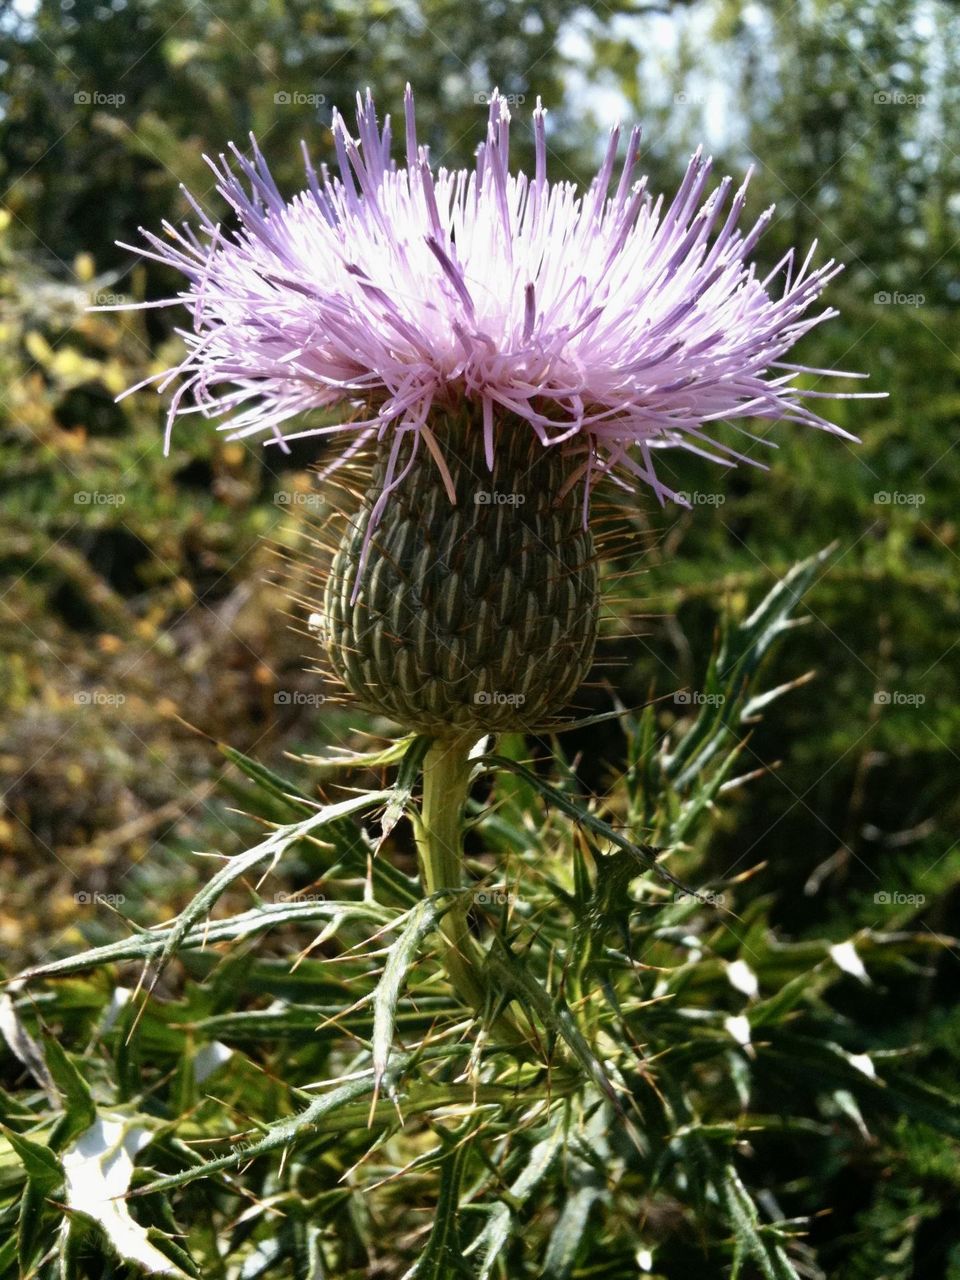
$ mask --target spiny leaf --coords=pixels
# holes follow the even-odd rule
[[[11,985],[10,991],[0,995],[0,1034],[14,1056],[30,1073],[44,1091],[53,1106],[57,1106],[59,1099],[56,1085],[45,1061],[43,1050],[24,1025],[17,1012],[12,994],[23,984],[19,981]]]
[[[551,996],[502,938],[496,936],[487,960],[487,968],[490,976],[501,983],[504,990],[519,1000],[520,1004],[532,1008],[547,1028],[564,1040],[577,1060],[607,1097],[619,1108],[619,1103],[616,1092],[577,1025],[570,1010],[562,999]]]
[[[0,1126],[0,1131],[21,1160],[28,1178],[32,1182],[42,1191],[48,1191],[63,1180],[63,1172],[55,1153],[47,1146],[36,1141],[5,1126]]]
[[[242,913],[194,926],[181,936],[179,946],[181,950],[203,947],[252,935],[280,924],[305,923],[321,919],[337,920],[366,919],[381,925],[389,923],[393,913],[375,903],[299,901],[292,899],[281,903],[267,903]],[[166,925],[101,947],[27,970],[22,976],[26,978],[62,976],[100,965],[136,959],[148,960],[163,953],[168,948],[172,925]]]
[[[311,811],[315,808],[314,802],[296,785],[263,765],[224,743],[218,743],[219,750],[249,778],[273,797],[302,810]]]
[[[724,746],[734,728],[740,724],[749,683],[774,640],[791,624],[790,616],[835,548],[831,546],[792,567],[743,623],[726,626],[719,650],[709,664],[705,682],[706,697],[693,724],[662,761],[663,772],[677,790],[685,790]]]
[[[51,1230],[48,1195],[37,1183],[31,1180],[22,1190],[17,1226],[17,1249],[20,1274],[27,1275],[33,1270],[44,1248],[43,1236]]]
[[[569,1145],[565,1179],[567,1195],[551,1234],[544,1259],[543,1276],[552,1280],[566,1280],[571,1275],[585,1234],[590,1213],[595,1203],[603,1196],[610,1151],[608,1139],[609,1117],[605,1108],[599,1107],[590,1117],[583,1133]]]
[[[552,805],[574,819],[583,826],[630,854],[640,863],[678,888],[691,892],[658,862],[658,857],[665,851],[652,848],[646,844],[637,845],[587,809],[541,779],[529,769],[519,763],[497,755],[485,755],[481,762],[492,768],[504,768],[516,774],[534,788]]]
[[[510,1204],[500,1202],[492,1210],[484,1228],[466,1251],[468,1255],[485,1246],[477,1280],[489,1280],[496,1262],[508,1241],[514,1226],[516,1214],[550,1169],[562,1143],[563,1131],[558,1110],[552,1131],[532,1148],[526,1165],[520,1174],[509,1187]]]
[[[322,775],[344,769],[378,768],[394,764],[402,760],[414,740],[414,735],[409,735],[390,743],[379,751],[360,753],[345,752],[336,756],[301,755],[296,758],[315,767]]]
[[[194,898],[184,911],[165,927],[154,977],[154,985],[165,966],[182,944],[192,927],[207,914],[227,888],[235,881],[268,859],[275,865],[290,846],[316,830],[348,815],[372,807],[389,799],[391,791],[377,791],[352,797],[337,804],[325,806],[300,822],[279,827],[253,848],[232,858]],[[20,976],[24,979],[66,970],[61,967],[42,966],[27,971]]]
[[[801,1280],[778,1242],[761,1233],[756,1207],[733,1166],[727,1165],[723,1174],[722,1193],[735,1235],[735,1254],[730,1280],[738,1280],[742,1273],[742,1263],[748,1256],[757,1264],[765,1280]]]
[[[278,828],[265,840],[244,854],[231,858],[228,863],[194,899],[171,925],[164,947],[157,963],[155,981],[193,924],[205,916],[229,885],[259,864],[269,859],[274,866],[290,846],[316,830],[347,815],[369,808],[389,799],[390,791],[379,791],[355,796],[336,804],[325,806],[301,822]]]
[[[61,1094],[65,1114],[58,1123],[51,1138],[51,1145],[57,1149],[75,1135],[93,1123],[96,1113],[96,1107],[89,1085],[56,1039],[47,1036],[45,1047],[45,1053],[47,1064]]]
[[[209,1161],[204,1161],[181,1173],[162,1177],[133,1193],[137,1196],[166,1191],[216,1173],[233,1169],[258,1157],[290,1146],[299,1136],[342,1107],[372,1092],[375,1087],[375,1074],[372,1067],[360,1076],[314,1099],[302,1111],[268,1126],[263,1137],[249,1144],[237,1144],[228,1155]],[[425,1054],[402,1053],[393,1055],[393,1070],[398,1073]],[[441,1050],[440,1056],[450,1055],[451,1049]]]
[[[430,1236],[425,1249],[416,1262],[404,1275],[403,1280],[451,1280],[455,1276],[471,1276],[471,1270],[465,1261],[459,1242],[460,1195],[464,1172],[470,1153],[471,1145],[470,1136],[460,1136],[441,1161],[439,1195]]]
[[[872,1106],[906,1115],[960,1139],[960,1099],[901,1073],[886,1072],[882,1079],[874,1079],[854,1063],[851,1053],[828,1041],[771,1030],[766,1037],[769,1042],[762,1051],[765,1057],[779,1064],[787,1074],[799,1074],[821,1083],[848,1087],[860,1099],[867,1098]]]
[[[385,809],[381,823],[381,833],[376,846],[378,851],[396,825],[410,801],[413,789],[420,775],[424,759],[433,742],[429,736],[421,735],[413,739],[404,755],[397,773],[392,796]]]
[[[390,947],[382,976],[373,997],[374,1020],[373,1031],[373,1057],[376,1086],[378,1090],[386,1069],[393,1038],[397,1003],[407,971],[415,960],[423,939],[433,930],[449,903],[449,899],[435,895],[421,901],[409,914],[407,922],[396,940]]]

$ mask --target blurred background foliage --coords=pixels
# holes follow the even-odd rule
[[[169,296],[177,281],[114,244],[190,212],[179,185],[215,203],[204,157],[254,131],[284,192],[300,189],[302,137],[315,160],[332,160],[330,112],[367,85],[396,117],[408,79],[435,163],[467,164],[485,121],[481,98],[495,85],[516,98],[516,160],[530,158],[529,114],[538,93],[548,107],[553,175],[587,178],[612,120],[642,121],[652,189],[670,188],[699,141],[736,177],[755,166],[748,211],[778,206],[758,259],[769,269],[792,244],[847,264],[826,298],[842,315],[806,338],[797,358],[812,366],[868,371],[887,401],[838,401],[827,414],[863,440],[854,446],[787,425],[770,428],[769,471],[725,471],[680,454],[663,460],[664,473],[697,498],[692,512],[658,508],[643,494],[619,516],[637,551],[617,558],[627,602],[612,612],[595,681],[581,701],[595,711],[612,705],[607,680],[630,706],[655,698],[661,731],[685,715],[722,613],[737,615],[796,560],[836,540],[836,552],[803,607],[806,623],[776,655],[770,684],[815,671],[759,724],[744,756],[766,774],[722,803],[706,854],[708,875],[767,862],[752,884],[769,899],[772,921],[793,936],[846,937],[855,927],[915,925],[949,937],[959,933],[960,595],[957,303],[960,296],[960,11],[942,0],[692,0],[688,3],[408,3],[135,0],[46,0],[0,6],[0,486],[5,514],[0,552],[0,783],[0,944],[14,961],[110,934],[108,913],[75,900],[79,892],[126,894],[125,912],[142,921],[168,917],[197,881],[188,850],[224,846],[221,740],[270,763],[290,749],[346,742],[363,717],[319,700],[307,640],[292,629],[271,546],[297,540],[311,511],[313,441],[287,458],[183,422],[162,456],[163,401],[149,388],[115,404],[117,392],[176,361],[175,312],[87,313],[88,305]],[[915,1006],[896,1010],[907,1035],[947,1020],[956,971],[949,958],[915,984]],[[582,786],[600,790],[626,749],[617,729],[591,729]],[[874,1212],[899,1219],[896,1196]]]

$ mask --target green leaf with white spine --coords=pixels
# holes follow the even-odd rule
[[[68,1210],[85,1216],[97,1224],[115,1252],[123,1261],[136,1264],[148,1273],[182,1277],[188,1275],[156,1247],[149,1238],[147,1229],[132,1218],[125,1199],[134,1170],[134,1156],[151,1141],[152,1132],[126,1117],[100,1113],[93,1122],[61,1156],[65,1182],[65,1202]]]
[[[399,936],[390,947],[382,976],[373,997],[374,1022],[373,1029],[373,1057],[376,1085],[378,1089],[386,1070],[393,1038],[397,1005],[404,980],[409,969],[416,959],[421,943],[434,929],[450,902],[449,896],[435,895],[422,901],[411,911]]]

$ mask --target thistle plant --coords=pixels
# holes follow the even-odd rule
[[[470,782],[469,748],[487,733],[546,729],[569,702],[591,669],[598,623],[600,578],[590,524],[590,497],[600,482],[647,486],[660,502],[683,499],[657,476],[654,454],[667,446],[687,449],[728,464],[753,460],[709,433],[721,419],[785,419],[846,436],[808,403],[824,393],[797,385],[804,368],[783,360],[799,337],[833,313],[809,311],[839,267],[786,257],[762,280],[749,258],[773,211],[743,230],[746,182],[733,195],[730,177],[710,190],[711,162],[696,153],[672,202],[652,198],[636,173],[640,131],[631,132],[614,195],[609,195],[620,138],[613,129],[601,168],[583,197],[570,182],[548,181],[546,114],[539,102],[533,114],[535,176],[509,171],[510,111],[496,92],[473,172],[434,170],[417,138],[412,91],[405,98],[405,168],[392,160],[390,118],[380,128],[371,95],[357,101],[357,139],[337,113],[332,123],[340,177],[307,166],[308,189],[286,203],[258,149],[212,165],[218,188],[239,222],[229,233],[198,208],[199,229],[166,227],[166,240],[147,231],[144,254],[180,271],[188,282],[177,300],[193,312],[185,359],[160,384],[180,380],[168,417],[168,435],[179,412],[218,416],[234,440],[269,432],[274,441],[331,434],[346,441],[328,472],[366,450],[373,455],[369,484],[359,509],[348,520],[313,619],[330,666],[359,704],[433,740],[424,762],[419,846],[424,889],[430,893],[461,887],[460,816]],[[480,989],[464,968],[471,942],[462,906],[447,924],[451,968],[475,997]],[[338,410],[336,424],[298,426],[306,410]]]
[[[694,715],[661,733],[653,707],[601,713],[621,726],[627,755],[606,797],[587,799],[562,743],[574,700],[593,663],[604,577],[594,533],[597,488],[647,489],[658,502],[681,501],[654,467],[663,449],[687,449],[725,465],[755,462],[756,435],[734,450],[729,420],[784,420],[845,436],[815,410],[814,370],[785,360],[794,343],[833,312],[811,310],[839,267],[787,256],[762,278],[751,259],[770,212],[744,231],[746,187],[710,186],[710,162],[695,154],[672,201],[651,198],[635,173],[640,138],[633,132],[614,187],[618,131],[588,192],[549,179],[546,112],[534,110],[535,176],[509,172],[509,110],[495,93],[473,172],[432,169],[407,92],[405,167],[393,162],[389,120],[379,127],[371,98],[358,102],[358,139],[334,116],[339,176],[307,166],[308,190],[285,202],[258,151],[212,165],[236,224],[224,229],[196,205],[199,224],[147,235],[143,253],[183,273],[187,356],[159,385],[178,383],[169,414],[217,417],[234,438],[328,436],[340,446],[325,471],[358,466],[364,482],[343,521],[311,610],[314,644],[356,704],[400,726],[385,749],[302,757],[292,778],[223,747],[247,782],[240,799],[268,834],[226,863],[172,922],[23,974],[3,1013],[37,1086],[22,1112],[5,1111],[24,1186],[18,1241],[0,1257],[52,1275],[39,1223],[58,1222],[64,1275],[82,1275],[97,1230],[120,1259],[169,1274],[452,1277],[702,1275],[789,1280],[827,1275],[801,1234],[821,1208],[820,1167],[842,1168],[850,1141],[886,1171],[895,1159],[883,1112],[960,1137],[957,1099],[857,1037],[825,994],[843,980],[889,981],[941,944],[929,931],[782,944],[756,899],[735,912],[755,866],[694,890],[717,807],[756,773],[742,768],[746,728],[795,683],[763,688],[762,667],[826,563],[827,552],[798,565],[744,616],[727,617]],[[35,1022],[34,987],[133,964],[170,983],[166,1000],[74,995],[67,1020],[98,1052],[83,1071]],[[384,785],[334,800],[315,791],[351,771],[396,771]],[[553,757],[539,772],[523,762],[525,733],[550,741]],[[401,820],[413,829],[418,876],[404,872]],[[785,1207],[768,1192],[769,1170],[791,1168]],[[270,901],[260,894],[269,875],[305,888]],[[235,910],[230,896],[258,876],[250,909]],[[428,1220],[411,1220],[407,1202],[418,1193],[432,1206]],[[269,930],[270,952],[250,950]],[[490,803],[472,794],[482,776]]]

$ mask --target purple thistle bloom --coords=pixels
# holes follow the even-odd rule
[[[708,192],[712,164],[698,149],[672,202],[648,196],[645,179],[634,180],[640,131],[632,131],[615,194],[608,196],[620,132],[613,129],[603,163],[585,195],[569,182],[547,181],[545,113],[539,102],[533,115],[536,161],[534,177],[508,172],[510,111],[496,92],[473,171],[431,170],[427,149],[417,143],[412,92],[405,95],[406,168],[391,160],[389,116],[380,131],[371,95],[358,100],[358,141],[337,113],[332,124],[340,177],[307,166],[308,189],[284,202],[254,141],[252,162],[233,148],[237,172],[222,155],[211,167],[240,225],[227,234],[193,201],[200,228],[164,226],[168,240],[144,231],[149,247],[135,251],[181,271],[189,283],[177,298],[145,305],[186,304],[194,313],[184,361],[161,377],[161,391],[179,376],[166,432],[179,414],[226,415],[232,440],[269,430],[283,446],[283,426],[310,409],[343,405],[351,411],[344,422],[285,435],[287,439],[333,432],[352,433],[338,463],[372,440],[393,436],[382,501],[397,484],[401,437],[413,433],[410,463],[423,443],[451,489],[444,459],[443,412],[469,400],[477,406],[489,466],[493,460],[495,417],[506,412],[526,421],[543,445],[582,444],[575,479],[585,478],[584,502],[599,476],[645,481],[661,501],[679,498],[654,473],[653,449],[678,446],[724,464],[753,460],[709,436],[709,424],[728,418],[787,419],[853,439],[806,403],[829,394],[794,386],[798,373],[826,373],[782,361],[796,340],[836,311],[808,312],[840,267],[832,262],[811,270],[813,246],[798,268],[792,250],[761,280],[748,260],[771,217],[771,208],[745,233],[740,227],[747,181],[732,196],[729,176]]]

